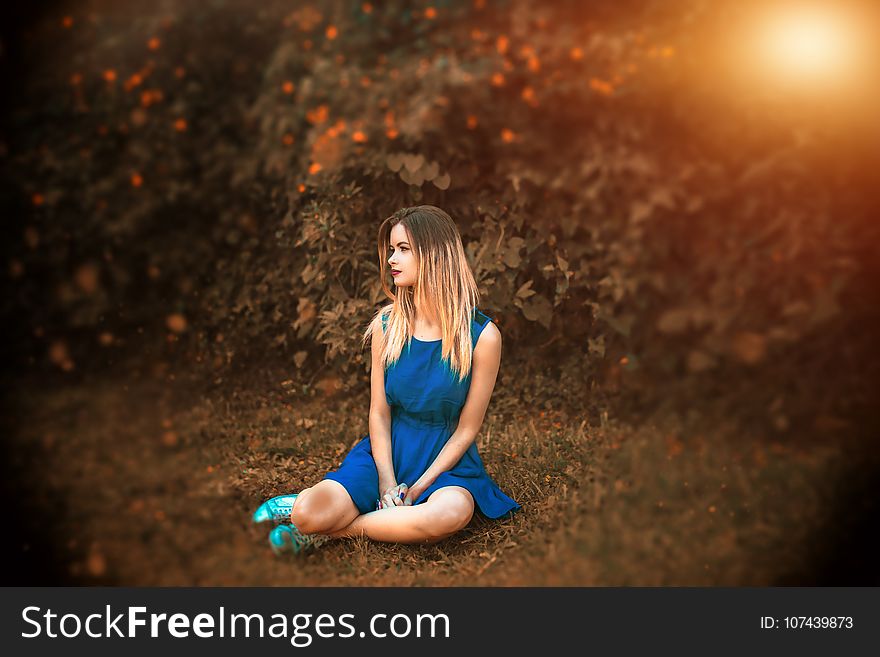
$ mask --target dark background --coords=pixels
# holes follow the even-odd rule
[[[877,350],[877,96],[871,52],[834,78],[800,86],[732,63],[753,37],[746,27],[762,3],[630,0],[612,3],[435,2],[195,3],[45,3],[4,9],[2,44],[3,108],[4,482],[9,516],[8,583],[211,583],[224,562],[197,576],[197,551],[226,540],[190,528],[210,522],[214,495],[238,539],[224,558],[243,563],[258,543],[242,519],[260,497],[312,483],[365,429],[369,372],[359,337],[382,295],[374,236],[381,220],[399,207],[430,202],[448,211],[459,226],[483,296],[480,304],[504,335],[504,363],[487,422],[497,428],[485,448],[505,486],[538,510],[513,524],[517,548],[503,529],[478,524],[445,575],[425,576],[429,586],[501,570],[494,583],[544,583],[862,584],[877,583]],[[683,546],[693,526],[649,515],[675,495],[661,488],[687,479],[684,469],[660,481],[658,463],[682,463],[692,454],[689,489],[740,491],[729,512],[746,513],[746,525],[704,524],[727,574],[717,574]],[[535,527],[571,550],[572,573],[532,558]],[[167,572],[165,580],[120,566],[134,545]],[[662,576],[641,570],[641,549],[676,551]],[[396,551],[416,582],[437,552]],[[628,537],[619,551],[577,536],[598,529]],[[636,504],[657,544],[638,548],[637,513],[625,505]],[[871,3],[836,3],[870,26]],[[340,548],[322,567],[333,577],[352,555]],[[587,525],[578,525],[545,499],[563,499]],[[697,503],[688,492],[681,510],[725,509],[720,502]],[[516,579],[519,556],[545,579]],[[717,483],[713,468],[729,464],[743,476]],[[383,581],[367,567],[340,583]],[[750,574],[746,562],[758,553],[770,561]],[[531,418],[533,433],[515,435]]]

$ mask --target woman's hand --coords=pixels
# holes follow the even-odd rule
[[[380,478],[378,490],[380,499],[384,494],[394,488],[398,487],[398,482],[393,478],[382,480]]]
[[[428,487],[430,484],[419,480],[412,487],[407,490],[404,500],[401,502],[406,506],[411,506]]]
[[[408,490],[408,486],[404,483],[390,487],[384,491],[380,500],[380,509],[385,508],[389,508],[395,506],[403,506],[404,504],[403,498],[406,494]]]

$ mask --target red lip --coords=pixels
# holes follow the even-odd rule
[[[392,276],[395,276],[402,272],[394,270],[393,270],[391,272]]]

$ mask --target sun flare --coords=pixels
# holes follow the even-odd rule
[[[806,83],[819,84],[841,80],[850,76],[860,64],[860,30],[852,19],[841,12],[834,11],[831,7],[817,8],[788,8],[767,14],[759,21],[753,54],[756,66],[765,73],[787,83]]]

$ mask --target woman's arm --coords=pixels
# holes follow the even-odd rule
[[[372,331],[371,399],[369,415],[369,428],[371,449],[379,477],[379,496],[388,489],[397,485],[392,462],[391,443],[391,413],[385,393],[384,368],[382,362],[382,342],[383,334],[381,317],[377,316]]]
[[[409,505],[436,480],[439,475],[453,468],[474,441],[482,424],[493,391],[500,366],[502,341],[500,332],[494,323],[489,322],[480,334],[473,356],[471,385],[456,429],[433,462],[415,484],[411,486],[405,500],[405,504]]]

